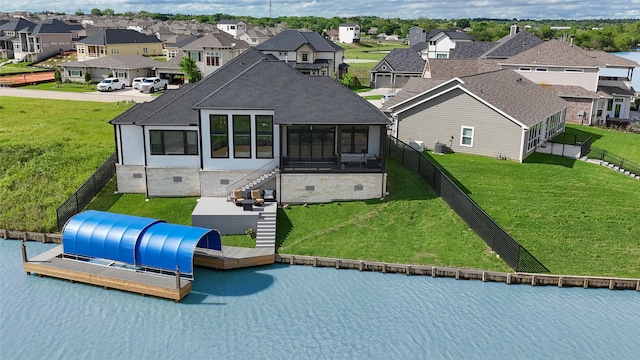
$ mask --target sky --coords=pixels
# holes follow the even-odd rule
[[[377,16],[383,18],[415,19],[421,17],[433,19],[486,18],[507,19],[605,19],[609,18],[632,19],[640,19],[640,0],[456,0],[434,1],[406,0],[317,0],[310,1],[271,0],[271,17],[288,16],[309,16],[326,17]],[[220,13],[238,16],[269,17],[269,0],[224,0],[220,1],[206,0],[181,1],[169,0],[87,0],[82,2],[65,0],[31,0],[29,1],[8,1],[0,6],[1,12],[24,11],[40,12],[45,11],[65,12],[73,15],[78,9],[90,14],[91,8],[111,9],[118,13],[130,11],[137,12],[142,10],[153,13],[196,15],[204,14],[209,15]]]

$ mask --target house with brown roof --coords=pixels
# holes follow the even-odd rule
[[[504,69],[446,80],[438,79],[411,78],[399,93],[384,104],[383,110],[393,120],[392,135],[407,143],[420,141],[426,148],[434,149],[438,143],[455,152],[503,158],[521,162],[538,148],[564,130],[566,110],[569,104],[523,76],[509,69]]]
[[[570,41],[555,39],[536,46],[497,63],[503,68],[508,68],[560,96],[571,104],[567,112],[567,122],[589,125],[604,124],[607,119],[629,119],[630,105],[634,98],[635,92],[631,85],[634,68],[640,66],[637,62],[626,59],[601,51],[588,51],[576,46]],[[610,69],[620,69],[626,72],[627,76],[617,77],[601,76],[599,70],[603,68]]]

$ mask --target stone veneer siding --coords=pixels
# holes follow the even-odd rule
[[[145,168],[141,165],[122,165],[116,164],[116,171],[118,192],[123,193],[146,193]]]
[[[254,171],[238,170],[222,170],[218,171],[206,170],[200,170],[201,196],[206,197],[228,197],[227,188],[232,185],[237,181],[251,174]],[[252,179],[247,178],[247,181],[237,185],[237,187],[240,187],[251,181]],[[224,180],[228,180],[228,184],[223,184]],[[258,177],[263,174],[257,174]]]
[[[321,203],[342,200],[360,200],[378,198],[384,197],[386,190],[386,185],[387,173],[364,173],[358,174],[350,173],[294,174],[286,173],[280,175],[281,184],[278,185],[282,190],[280,196],[280,203]],[[313,186],[313,191],[307,188]]]
[[[169,168],[147,168],[147,175],[148,197],[170,197],[193,196],[200,196],[200,180],[198,168],[180,168],[173,167]],[[176,176],[182,181],[176,181]]]
[[[566,123],[590,125],[592,103],[592,99],[574,98],[562,98],[570,104],[566,112]],[[581,109],[586,113],[583,121],[578,115]]]

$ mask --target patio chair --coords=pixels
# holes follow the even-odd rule
[[[242,190],[233,190],[232,201],[233,199],[234,204],[238,205],[236,206],[241,206],[244,199],[243,195]]]
[[[255,204],[259,206],[263,204],[265,200],[262,198],[261,191],[259,190],[252,190],[251,193],[251,197],[254,201],[255,199]]]
[[[262,191],[262,198],[267,202],[275,202],[276,200],[276,190],[274,189],[266,189]]]

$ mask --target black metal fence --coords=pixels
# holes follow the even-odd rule
[[[591,136],[590,135],[581,145],[580,143],[581,149],[580,157],[585,156],[589,153],[589,152],[591,149],[592,141],[593,141]]]
[[[532,255],[487,214],[443,172],[428,158],[419,151],[411,147],[405,143],[393,137],[389,137],[388,146],[388,154],[393,158],[399,161],[420,175],[431,187],[484,241],[494,251],[513,269],[517,272],[546,273],[550,271]]]
[[[640,165],[628,160],[602,149],[595,147],[591,147],[589,152],[587,156],[593,159],[598,159],[602,161],[607,162],[636,175],[640,175]]]
[[[62,230],[68,219],[82,211],[98,193],[109,181],[115,173],[115,166],[117,159],[115,151],[75,192],[56,209],[58,230]]]

